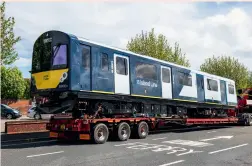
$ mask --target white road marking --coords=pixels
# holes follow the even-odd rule
[[[217,136],[217,137],[206,139],[199,140],[202,141],[207,141],[219,139],[230,139],[234,137],[232,136]]]
[[[211,152],[207,153],[209,154],[212,154],[220,152],[225,151],[236,148],[248,145],[248,143],[244,144],[243,144],[232,147],[228,148],[215,151]]]
[[[54,152],[41,154],[33,155],[27,156],[27,158],[41,156],[54,154],[63,153],[65,151],[57,151],[59,152]]]
[[[48,141],[40,141],[34,142],[22,143],[14,144],[2,145],[2,147],[5,147],[19,145],[24,145],[28,144],[41,143],[52,142],[56,142],[56,140],[50,140]]]
[[[151,140],[159,140],[166,139],[168,137],[163,137],[161,138],[156,138]]]
[[[130,145],[141,144],[145,144],[147,143],[138,142],[134,142],[132,143],[128,143],[113,145],[116,146],[121,146]]]
[[[218,131],[209,131],[211,132],[206,132],[209,133],[213,133]]]
[[[176,161],[168,163],[161,165],[158,166],[167,166],[179,163],[184,162],[184,160],[180,160]]]
[[[204,151],[195,151],[192,149],[188,150],[190,151],[184,153],[178,154],[175,156],[180,156],[188,154],[196,153],[200,153]]]
[[[203,142],[194,141],[188,140],[183,140],[177,139],[179,140],[164,141],[161,143],[166,143],[175,144],[184,145],[196,147],[204,147],[214,145],[209,143]]]
[[[247,129],[249,127],[243,127],[240,129],[244,130],[242,129]]]
[[[176,156],[180,156],[190,154],[196,153],[200,153],[204,151],[195,151],[192,149],[188,149],[180,147],[168,146],[169,145],[152,144],[141,142],[133,142],[135,143],[130,143],[115,145],[113,146],[124,146],[129,149],[140,150],[151,150],[153,152],[165,152],[167,154],[176,154]]]

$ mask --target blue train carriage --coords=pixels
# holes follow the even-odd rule
[[[77,108],[81,110],[90,109],[96,109],[98,103],[102,103],[108,113],[113,113],[116,109],[120,112],[130,112],[145,113],[156,116],[157,114],[167,116],[174,115],[189,116],[193,117],[202,115],[207,116],[210,110],[218,111],[234,107],[237,102],[236,98],[235,81],[202,72],[192,70],[182,66],[120,49],[108,46],[63,32],[55,31],[49,31],[42,34],[35,42],[33,50],[32,71],[32,80],[31,91],[33,95],[45,97],[49,98],[51,102],[45,103],[38,106],[42,111],[49,113],[55,113],[65,111],[73,111]],[[84,101],[84,106],[80,104],[80,101]]]

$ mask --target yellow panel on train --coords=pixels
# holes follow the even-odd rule
[[[60,81],[63,76],[64,73],[68,71],[68,69],[62,69],[60,70],[54,70],[48,71],[32,74],[33,78],[34,77],[36,84],[36,88],[39,89],[48,89],[55,88],[59,85]]]

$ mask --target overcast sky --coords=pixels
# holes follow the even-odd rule
[[[19,67],[23,73],[23,77],[30,77],[29,72],[31,65],[31,59],[33,43],[39,35],[48,30],[61,30],[79,36],[107,44],[125,49],[128,40],[132,37],[141,32],[141,30],[148,31],[155,27],[155,32],[164,34],[172,46],[177,41],[190,61],[192,68],[198,69],[205,59],[213,55],[230,55],[237,58],[252,71],[252,3],[247,2],[239,3],[191,3],[187,4],[183,3],[177,4],[156,2],[158,3],[107,3],[88,3],[80,2],[76,3],[50,2],[39,2],[33,3],[29,2],[25,3],[9,2],[6,5],[6,15],[15,17],[16,22],[15,31],[22,39],[16,46],[20,59],[14,63]]]

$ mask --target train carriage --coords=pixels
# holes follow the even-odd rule
[[[48,97],[58,97],[64,95],[73,96],[74,94],[78,98],[84,98],[106,100],[126,100],[130,102],[144,102],[153,103],[161,105],[182,105],[186,107],[223,108],[234,107],[237,103],[235,85],[235,81],[195,70],[189,68],[135,53],[97,43],[92,41],[59,31],[49,31],[42,34],[35,42],[34,47],[32,65],[32,94]]]

